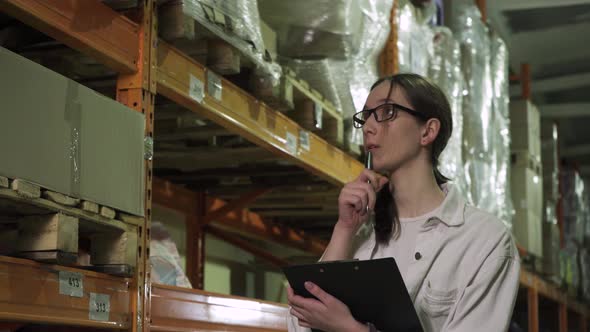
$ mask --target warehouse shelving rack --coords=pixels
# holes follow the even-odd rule
[[[237,202],[204,204],[204,197],[161,180],[152,178],[152,160],[146,160],[145,220],[139,232],[138,264],[134,278],[124,279],[87,271],[35,263],[24,260],[0,257],[0,321],[12,322],[0,326],[17,327],[19,322],[56,324],[136,331],[159,330],[163,331],[225,328],[238,331],[261,330],[278,331],[287,329],[281,317],[286,313],[286,306],[248,299],[211,294],[206,292],[151,284],[148,264],[152,200],[187,213],[189,224],[188,235],[193,245],[188,248],[188,274],[193,284],[202,288],[204,250],[202,243],[204,230],[197,226],[212,213],[228,227],[238,227],[244,232],[256,233],[260,236],[285,242],[316,253],[323,250],[325,243],[291,229],[272,227],[254,213],[249,213],[245,220],[230,216],[256,197],[245,197]],[[157,37],[156,5],[154,0],[140,0],[138,14],[133,20],[113,10],[98,0],[71,1],[51,0],[5,0],[0,3],[0,11],[16,18],[57,40],[92,57],[117,72],[117,101],[146,115],[146,137],[153,137],[154,105],[155,95],[159,94],[272,152],[335,184],[343,184],[356,177],[363,167],[357,160],[318,137],[310,133],[310,151],[292,148],[289,136],[297,138],[302,130],[297,124],[222,78],[223,96],[219,101],[205,92],[203,100],[194,99],[192,81],[208,82],[208,69]],[[578,314],[580,331],[587,331],[588,307],[570,299],[567,295],[535,274],[522,269],[520,287],[527,292],[529,331],[539,331],[539,295],[558,303],[559,331],[568,331],[568,310]],[[88,304],[61,298],[58,294],[55,271],[74,271],[83,275],[89,288],[103,292],[118,291],[111,301],[111,314],[107,321],[96,321],[88,318]],[[396,30],[393,24],[390,39],[380,60],[383,74],[396,72]],[[479,0],[478,4],[485,16],[485,1]],[[272,261],[272,254],[265,257]]]

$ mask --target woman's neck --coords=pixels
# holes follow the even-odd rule
[[[390,177],[390,183],[393,187],[393,197],[397,207],[399,218],[410,218],[423,215],[435,209],[441,205],[445,198],[445,194],[438,185],[434,176],[432,166],[426,162],[416,160],[416,162],[410,164],[393,172]]]

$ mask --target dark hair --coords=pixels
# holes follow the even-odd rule
[[[384,82],[388,81],[390,85],[388,96],[389,98],[394,88],[398,87],[402,89],[414,110],[426,115],[428,119],[435,118],[440,121],[440,127],[439,132],[431,147],[431,159],[434,175],[438,185],[445,183],[450,180],[439,172],[438,167],[439,161],[438,159],[441,153],[445,148],[452,133],[452,118],[450,105],[444,93],[439,87],[420,75],[408,73],[402,73],[380,79],[372,85],[371,91]],[[397,207],[393,198],[393,193],[387,185],[381,189],[377,195],[375,210],[375,224],[374,224],[376,240],[378,244],[386,244],[392,236],[399,236],[400,227]]]

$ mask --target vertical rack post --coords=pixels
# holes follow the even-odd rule
[[[133,74],[121,74],[117,81],[117,101],[145,115],[145,136],[146,142],[153,141],[154,106],[156,90],[156,43],[157,39],[156,20],[156,5],[154,0],[144,0],[139,2],[138,9],[140,18],[138,35],[139,43],[139,57],[136,62],[138,70]],[[144,210],[145,216],[143,225],[138,228],[138,243],[136,272],[131,286],[135,291],[130,304],[132,308],[132,332],[149,331],[150,313],[150,293],[151,289],[149,263],[150,247],[149,249],[152,205],[152,152],[146,150],[146,156],[144,168],[145,180],[145,205]],[[151,143],[146,147],[152,147]]]
[[[522,98],[527,100],[531,100],[531,83],[530,64],[526,63],[522,63],[524,64],[521,64],[521,82],[522,94]]]
[[[187,275],[194,289],[204,289],[205,240],[205,233],[202,227],[206,209],[206,199],[204,193],[196,193],[196,200],[187,221]]]
[[[559,332],[567,332],[568,330],[568,311],[567,304],[563,302],[561,302],[557,305],[559,305]]]
[[[398,27],[397,16],[397,0],[394,0],[390,16],[390,33],[385,46],[380,56],[379,61],[379,73],[380,77],[389,76],[399,72],[398,50],[397,46],[398,36],[398,32],[397,25]]]
[[[538,297],[538,293],[535,285],[530,285],[533,287],[528,288],[527,293],[528,291],[528,332],[539,332],[539,318]]]

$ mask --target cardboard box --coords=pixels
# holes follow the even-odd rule
[[[0,114],[0,175],[15,179],[23,179],[60,193],[105,205],[131,214],[144,216],[144,138],[145,116],[27,59],[0,47],[0,99],[2,103]]]
[[[511,150],[516,151],[526,150],[532,155],[540,158],[541,154],[540,127],[540,115],[537,107],[527,100],[510,101],[510,122],[511,144]]]
[[[540,175],[527,167],[521,167],[513,166],[511,169],[511,193],[514,204],[515,214],[513,220],[513,232],[517,242],[524,247],[527,251],[539,257],[543,257],[542,236],[543,196],[542,187],[542,179]]]
[[[277,55],[277,35],[274,29],[271,28],[267,23],[260,19],[260,28],[264,45],[266,50],[269,54],[272,60],[272,61],[276,61]]]

